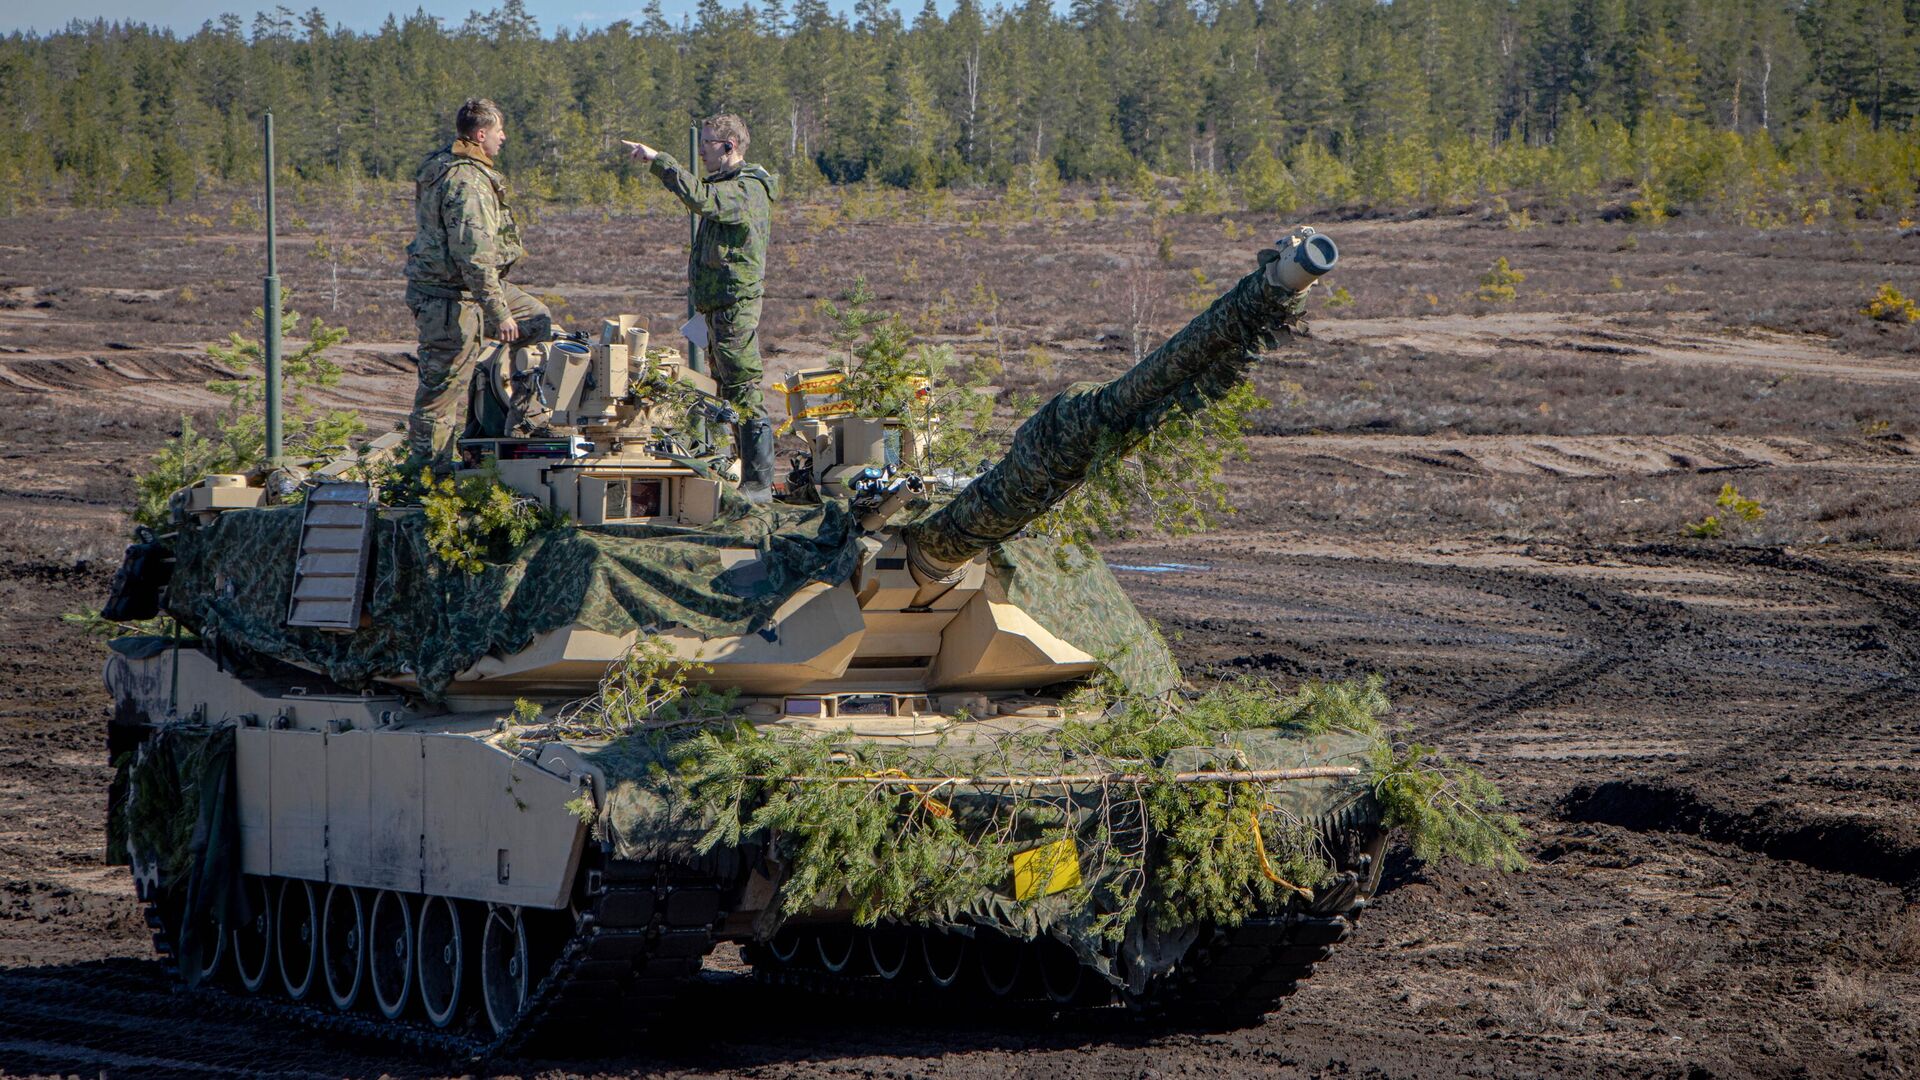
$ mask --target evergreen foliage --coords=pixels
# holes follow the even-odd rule
[[[1138,914],[1165,926],[1204,921],[1227,925],[1326,880],[1331,866],[1312,825],[1272,806],[1274,785],[1244,782],[1173,783],[1177,771],[1237,768],[1240,741],[1253,732],[1303,738],[1339,729],[1373,740],[1365,777],[1390,826],[1404,829],[1420,858],[1456,857],[1513,870],[1525,865],[1517,849],[1525,834],[1484,776],[1423,746],[1400,744],[1380,721],[1388,705],[1379,680],[1306,684],[1290,692],[1266,680],[1242,678],[1176,703],[1132,695],[1111,683],[1089,687],[1074,704],[1098,716],[1047,734],[1007,737],[989,751],[905,750],[847,736],[803,737],[741,723],[700,725],[679,744],[675,785],[712,826],[699,842],[702,850],[754,841],[772,843],[789,870],[777,903],[782,918],[845,899],[861,924],[950,918],[961,905],[1007,886],[1012,855],[1071,840],[1082,868],[1081,884],[1067,891],[1070,903],[1089,906],[1098,931],[1116,938]],[[1146,775],[1146,781],[1076,781],[1070,786],[969,786],[950,782],[961,775],[1071,776]]]
[[[990,389],[991,362],[980,358],[961,371],[951,346],[915,344],[912,328],[896,314],[872,308],[874,298],[864,278],[857,276],[852,286],[834,301],[822,301],[820,311],[833,321],[832,339],[847,353],[838,363],[848,374],[841,393],[861,417],[898,417],[921,435],[920,444],[929,448],[929,460],[904,463],[908,468],[928,472],[942,467],[964,472],[998,453],[1010,428],[1034,409],[1029,395],[1017,395],[1001,401]]]
[[[1196,413],[1176,405],[1174,414],[1142,440],[1127,433],[1112,433],[1084,482],[1031,526],[1030,531],[1074,543],[1089,553],[1096,539],[1122,539],[1144,526],[1178,536],[1207,531],[1217,524],[1221,516],[1234,513],[1223,476],[1227,461],[1248,458],[1247,437],[1255,414],[1272,406],[1246,380]]]
[[[1717,539],[1724,536],[1729,524],[1737,522],[1753,523],[1759,521],[1765,514],[1765,508],[1756,500],[1742,495],[1735,484],[1731,481],[1724,483],[1715,501],[1719,513],[1706,516],[1701,521],[1683,524],[1683,532],[1687,537],[1697,539]]]
[[[167,523],[167,501],[175,490],[198,482],[208,473],[246,473],[266,465],[266,428],[261,404],[264,392],[264,342],[233,332],[226,343],[211,345],[209,355],[241,377],[210,382],[207,387],[228,400],[211,433],[204,434],[183,414],[180,430],[153,455],[147,469],[135,477],[136,505],[132,515],[136,524],[158,526]],[[324,354],[347,337],[345,328],[329,327],[317,315],[307,324],[305,344],[282,356],[283,424],[283,453],[293,460],[325,457],[347,449],[349,439],[365,429],[354,411],[321,409],[310,400],[307,392],[336,384],[343,372]],[[301,313],[287,309],[282,314],[282,339],[292,344],[300,332]],[[251,319],[256,324],[264,324],[263,310],[255,308]]]
[[[878,2],[842,16],[818,0],[739,7],[702,2],[691,20],[671,22],[656,3],[600,29],[545,33],[518,0],[453,23],[419,10],[364,34],[285,8],[211,20],[184,36],[136,23],[76,22],[53,34],[0,38],[0,214],[58,195],[83,205],[174,201],[212,183],[257,181],[257,117],[274,108],[283,160],[305,182],[406,181],[425,153],[448,140],[452,111],[472,94],[498,99],[515,129],[502,163],[532,197],[630,205],[654,196],[616,141],[621,134],[675,147],[690,117],[733,110],[753,126],[753,157],[787,176],[795,189],[868,180],[918,190],[952,183],[1001,187],[1020,217],[1054,217],[1060,181],[1136,183],[1140,174],[1181,177],[1180,204],[1197,213],[1220,204],[1228,176],[1250,207],[1273,212],[1363,200],[1380,205],[1461,205],[1495,192],[1534,188],[1569,204],[1618,200],[1648,219],[1697,207],[1759,224],[1904,210],[1914,205],[1920,86],[1920,31],[1912,3],[1841,0],[1733,0],[1703,7],[1655,0],[1299,0],[994,6],[959,0],[945,17],[928,7],[908,23]]]
[[[1511,268],[1506,257],[1501,255],[1489,271],[1480,278],[1480,286],[1475,294],[1476,298],[1489,303],[1508,302],[1517,298],[1516,286],[1525,281],[1526,275]]]
[[[1056,537],[1089,551],[1095,539],[1127,537],[1143,526],[1180,536],[1207,530],[1232,511],[1223,474],[1226,461],[1247,456],[1247,437],[1255,413],[1272,406],[1245,381],[1197,414],[1176,405],[1174,415],[1144,438],[1117,431],[1081,486],[1029,528],[1035,533]],[[848,374],[842,393],[862,417],[899,417],[923,432],[932,429],[931,461],[907,464],[911,468],[968,470],[999,455],[1011,433],[1039,404],[1029,396],[1000,397],[990,391],[990,372],[979,364],[958,379],[946,378],[955,363],[950,347],[914,345],[911,329],[898,316],[871,308],[873,297],[863,278],[837,300],[819,306],[834,323],[833,340],[848,351],[842,365]]]
[[[1860,313],[1874,320],[1894,323],[1909,324],[1920,320],[1920,305],[1903,294],[1890,283],[1883,283]]]
[[[435,477],[429,469],[423,469],[418,479],[420,498],[427,522],[426,539],[434,556],[469,575],[481,573],[489,562],[499,562],[511,557],[538,530],[551,524],[549,512],[502,484],[495,470],[476,471],[455,477]]]

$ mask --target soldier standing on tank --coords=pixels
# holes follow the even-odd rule
[[[552,321],[547,306],[504,278],[524,253],[510,204],[507,183],[493,162],[506,141],[503,114],[491,99],[471,99],[456,113],[456,140],[426,157],[416,174],[416,236],[408,248],[406,301],[416,319],[419,338],[418,383],[407,436],[415,460],[430,461],[437,472],[452,469],[457,432],[451,414],[458,408],[487,338],[510,342],[543,338]]]
[[[723,113],[701,122],[698,151],[704,178],[691,173],[671,156],[641,143],[627,141],[632,157],[650,164],[650,171],[699,218],[689,263],[689,282],[694,310],[706,320],[712,365],[724,397],[741,416],[735,437],[742,463],[740,492],[753,502],[770,500],[773,469],[773,428],[766,415],[760,383],[763,367],[756,335],[762,307],[765,258],[770,232],[770,206],[776,195],[776,179],[761,166],[744,162],[750,139],[745,123],[737,116]]]

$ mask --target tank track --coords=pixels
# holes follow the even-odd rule
[[[336,1009],[323,988],[299,1002],[284,997],[270,974],[267,987],[253,994],[220,981],[187,989],[248,1014],[334,1034],[396,1043],[422,1054],[476,1062],[514,1054],[538,1038],[575,1033],[591,1035],[615,1018],[626,1031],[683,991],[715,944],[714,929],[722,914],[723,884],[715,876],[672,864],[610,862],[602,869],[583,872],[572,930],[537,983],[530,979],[528,994],[515,1020],[504,1031],[490,1032],[477,985],[469,985],[461,1016],[443,1028],[410,1016],[388,1020],[367,1004],[368,992],[355,1010]],[[180,979],[172,904],[146,882],[135,879],[158,955],[170,976]]]
[[[1050,942],[1017,942],[1001,938],[992,947],[1022,951],[1022,962],[1011,979],[992,980],[978,964],[948,986],[937,985],[923,969],[910,968],[890,978],[876,973],[873,960],[830,971],[822,957],[839,952],[845,927],[802,928],[791,932],[787,943],[753,944],[742,950],[763,985],[917,1008],[936,1005],[975,1011],[1050,1009],[1059,1012],[1081,1012],[1123,1003],[1136,1015],[1185,1027],[1236,1027],[1255,1022],[1297,989],[1330,954],[1333,946],[1347,939],[1369,898],[1371,882],[1349,871],[1321,890],[1313,903],[1297,903],[1282,911],[1249,917],[1234,927],[1207,927],[1172,970],[1151,979],[1142,993],[1115,988],[1097,973],[1083,968],[1077,980],[1061,979],[1050,985],[1041,975],[1042,949],[1069,956]],[[866,956],[868,935],[907,932],[919,950],[928,938],[958,937],[920,928],[889,928],[882,930],[853,930],[853,956]],[[971,940],[977,943],[999,937],[988,932]],[[822,935],[833,935],[833,946],[821,946]]]

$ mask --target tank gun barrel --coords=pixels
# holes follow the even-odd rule
[[[938,511],[908,528],[908,546],[917,570],[939,578],[992,546],[1013,537],[1078,487],[1102,457],[1126,452],[1178,413],[1195,413],[1221,399],[1241,382],[1259,354],[1290,338],[1304,315],[1304,292],[1335,265],[1339,253],[1330,238],[1303,227],[1259,255],[1259,266],[1159,348],[1122,375],[1106,383],[1080,383],[1062,391],[1022,424],[1005,456]]]

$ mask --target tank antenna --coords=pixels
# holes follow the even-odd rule
[[[272,113],[269,109],[262,117],[265,187],[266,263],[263,304],[266,450],[269,465],[279,466],[282,456],[281,375],[281,296],[277,265],[275,237],[275,166]]]
[[[696,124],[690,127],[688,168],[695,171],[697,176],[702,168],[700,153],[700,126]],[[709,373],[701,346],[689,344],[687,359],[688,369],[701,374]],[[693,243],[697,236],[699,221],[698,214],[689,211],[689,228],[690,260]],[[689,276],[686,313],[689,320],[695,316],[691,276]]]

